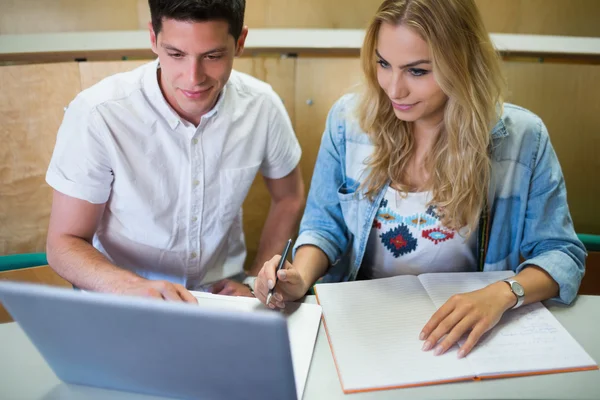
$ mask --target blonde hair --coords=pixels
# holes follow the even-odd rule
[[[376,149],[367,162],[369,173],[363,186],[371,200],[389,180],[403,194],[411,190],[402,180],[409,162],[414,152],[414,141],[411,122],[400,121],[394,113],[390,100],[378,83],[375,54],[380,26],[384,23],[395,25],[401,24],[414,30],[429,45],[434,76],[441,89],[447,96],[441,132],[428,156],[426,165],[432,165],[427,187],[432,190],[432,204],[440,208],[444,225],[452,229],[468,227],[467,236],[475,230],[486,198],[490,179],[490,161],[491,129],[497,121],[501,110],[504,82],[501,72],[499,57],[494,48],[473,0],[384,0],[367,30],[361,53],[361,61],[365,80],[358,104],[358,120],[363,131],[368,133]]]

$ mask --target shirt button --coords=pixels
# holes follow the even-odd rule
[[[192,252],[191,254],[191,258],[194,259],[197,257],[197,253],[196,252]]]
[[[194,180],[193,183],[194,186],[198,186],[199,185],[199,181],[198,180]]]
[[[197,221],[197,217],[195,216],[193,217],[192,218],[192,222],[196,222]]]
[[[194,145],[198,143],[198,139],[194,138],[192,141]]]

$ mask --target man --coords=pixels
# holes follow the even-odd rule
[[[56,145],[46,178],[54,190],[47,244],[47,257],[53,270],[77,287],[89,290],[156,297],[176,301],[196,301],[187,289],[210,290],[214,293],[251,296],[251,289],[241,282],[246,252],[242,228],[241,205],[257,172],[261,171],[272,199],[257,255],[249,275],[256,275],[267,258],[280,252],[286,241],[293,233],[304,205],[304,189],[298,164],[301,151],[282,103],[268,84],[232,70],[233,60],[242,53],[248,30],[243,24],[245,0],[149,0],[152,21],[149,25],[152,48],[159,59],[133,71],[112,76],[79,94],[68,107],[58,134]]]

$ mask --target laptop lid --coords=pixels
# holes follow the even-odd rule
[[[155,395],[195,399],[237,399],[260,398],[296,399],[296,391],[286,321],[279,313],[260,311],[248,313],[231,310],[216,310],[207,307],[126,296],[75,291],[68,289],[13,282],[0,282],[0,301],[25,332],[59,378],[65,382]]]

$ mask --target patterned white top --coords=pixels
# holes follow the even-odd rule
[[[431,198],[431,192],[408,193],[406,199],[394,189],[389,187],[381,203],[373,223],[361,269],[361,275],[370,279],[402,275],[415,275],[434,272],[456,272],[477,271],[476,246],[476,234],[472,234],[467,240],[463,230],[457,231],[445,228],[441,222],[435,206],[426,206]]]

